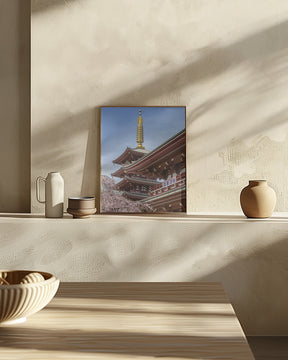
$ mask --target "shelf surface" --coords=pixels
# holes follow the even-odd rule
[[[58,294],[46,308],[28,318],[25,323],[14,325],[1,325],[0,330],[0,348],[1,356],[8,360],[17,358],[26,359],[105,359],[109,360],[130,359],[147,360],[156,357],[174,360],[189,359],[254,360],[253,356],[241,327],[232,307],[220,283],[211,282],[181,283],[123,283],[62,283]]]
[[[64,213],[63,218],[45,218],[45,214],[15,213],[0,213],[0,222],[8,219],[15,220],[24,220],[55,221],[59,222],[68,220],[82,222],[98,222],[139,221],[157,221],[162,220],[166,221],[187,222],[196,222],[221,223],[262,222],[271,223],[288,222],[288,212],[276,212],[269,218],[247,218],[241,213],[214,213],[202,212],[204,213],[178,214],[177,213],[169,214],[96,214],[84,219],[73,219],[71,215]]]

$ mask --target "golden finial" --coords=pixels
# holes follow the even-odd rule
[[[137,121],[137,131],[136,142],[138,143],[137,148],[144,149],[145,149],[142,144],[144,141],[143,125],[143,121],[141,113],[141,109],[139,109],[139,115]]]

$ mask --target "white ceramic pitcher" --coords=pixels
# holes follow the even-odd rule
[[[45,203],[45,217],[50,218],[63,218],[64,192],[64,180],[59,172],[49,172],[46,178],[39,176],[36,180],[36,193],[37,201],[41,203]],[[45,181],[45,200],[40,200],[40,181]]]

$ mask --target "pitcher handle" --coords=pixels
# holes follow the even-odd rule
[[[37,201],[41,203],[45,203],[47,201],[43,200],[45,201],[40,200],[40,181],[42,181],[46,182],[46,179],[40,176],[38,178],[37,176],[36,183],[36,195]]]

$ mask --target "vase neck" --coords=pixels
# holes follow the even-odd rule
[[[267,180],[249,180],[249,185],[252,186],[267,186]]]

